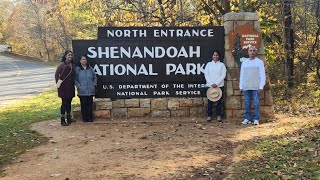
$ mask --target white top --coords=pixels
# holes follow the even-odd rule
[[[224,85],[224,80],[226,76],[226,69],[225,64],[219,61],[215,62],[212,60],[206,64],[205,71],[206,86],[209,87],[210,87],[214,84],[218,85],[218,87],[223,87]]]
[[[246,59],[246,60],[242,62],[241,66],[240,75],[239,88],[242,90],[256,90],[263,89],[264,86],[266,82],[266,78],[264,65],[263,61],[258,58],[252,59],[254,60]]]

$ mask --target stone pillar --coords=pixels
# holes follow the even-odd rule
[[[224,15],[223,20],[223,24],[225,31],[225,57],[224,62],[228,70],[227,75],[226,81],[225,98],[225,114],[227,119],[241,122],[240,121],[243,119],[244,109],[244,98],[241,94],[239,89],[239,85],[240,67],[236,62],[232,53],[232,49],[230,49],[228,33],[231,31],[235,31],[236,27],[247,24],[250,24],[254,26],[255,31],[261,32],[260,24],[258,21],[259,17],[257,13],[243,12],[238,13],[232,12]],[[263,91],[260,96],[260,110],[261,120],[265,120],[267,119],[274,118],[273,100],[271,94],[269,77],[267,72],[267,79],[266,84]],[[265,62],[264,45],[261,39],[260,47],[258,47],[258,57]]]

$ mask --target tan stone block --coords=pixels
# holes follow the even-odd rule
[[[254,29],[259,32],[261,32],[261,28],[260,23],[259,21],[254,21]]]
[[[233,83],[233,89],[235,90],[239,90],[239,81],[237,79],[236,81],[232,81]]]
[[[260,95],[260,104],[262,99],[263,101],[265,98],[265,91],[263,90],[259,93]]]
[[[98,110],[104,110],[108,109],[109,110],[113,108],[113,103],[110,101],[100,101],[96,102],[96,104],[95,109]]]
[[[143,117],[150,116],[151,112],[150,108],[128,108],[128,118],[139,117]]]
[[[208,104],[208,99],[207,98],[203,98],[204,106],[207,106]]]
[[[266,78],[266,83],[264,87],[264,90],[270,90],[271,88],[270,89],[271,85],[270,80],[268,74]]]
[[[250,21],[258,21],[259,19],[259,15],[257,13],[251,12],[243,12],[245,13],[244,18],[243,20]]]
[[[225,94],[227,97],[232,96],[233,96],[233,81],[227,81],[226,85]]]
[[[189,117],[190,115],[190,111],[189,107],[185,107],[177,110],[172,110],[171,113],[171,117]]]
[[[231,74],[227,72],[226,76],[226,80],[230,80],[231,81],[232,80],[230,75]]]
[[[245,103],[244,99],[241,99],[241,109],[245,109]]]
[[[112,118],[126,118],[127,116],[127,108],[113,108],[111,114],[112,112]]]
[[[114,101],[113,102],[113,107],[116,108],[121,108],[125,107],[125,103],[123,102],[126,100],[122,99],[118,99]]]
[[[228,74],[230,74],[230,79],[228,77],[228,81],[229,80],[237,80],[238,82],[240,74],[240,69],[238,68],[229,68]]]
[[[176,98],[172,98],[174,99],[168,99],[168,109],[172,110],[176,110],[179,109],[180,105],[180,100]]]
[[[93,114],[94,118],[110,118],[111,116],[110,110],[95,110],[97,111],[93,111]]]
[[[151,99],[151,110],[167,110],[167,105],[168,103],[166,98],[157,98],[155,99]]]
[[[180,107],[191,107],[192,105],[192,99],[182,98],[180,100]]]
[[[194,107],[201,106],[202,107],[204,103],[203,100],[202,96],[201,98],[193,98],[192,101],[192,106]]]
[[[233,110],[233,119],[235,119],[239,120],[239,124],[243,119],[244,115],[244,110]]]
[[[261,40],[260,45],[258,49],[258,52],[256,52],[260,55],[265,55],[264,46],[264,42],[262,41]],[[266,60],[265,56],[261,57],[264,59],[262,59],[265,65],[266,65]]]
[[[271,92],[271,90],[266,90],[265,93],[265,105],[272,106],[273,104],[273,98]]]
[[[227,68],[233,68],[237,67],[236,64],[238,63],[236,63],[233,55],[231,51],[225,51],[225,60],[224,62]]]
[[[77,108],[74,108],[72,112],[73,118],[73,119],[78,120],[80,120],[82,118],[81,113],[81,108],[79,107],[75,107]]]
[[[190,107],[190,116],[193,117],[205,117],[206,115],[206,107]]]
[[[155,110],[151,111],[151,116],[154,117],[159,117],[170,118],[170,111],[168,110]]]
[[[147,99],[140,99],[140,107],[150,108],[151,106],[151,99],[149,98],[145,98]]]
[[[132,99],[125,99],[125,107],[139,107],[140,105],[140,100],[136,98]]]
[[[233,119],[233,110],[226,109],[225,111],[225,115],[227,119]]]
[[[232,96],[224,98],[226,99],[225,102],[226,107],[228,107],[228,109],[237,110],[241,109],[241,100],[240,96]]]
[[[233,21],[227,21],[229,22],[224,22],[223,24],[225,32],[225,35],[229,34],[231,30],[232,32],[234,29]]]
[[[231,21],[244,20],[245,18],[245,14],[241,12],[242,13],[231,12],[229,13],[228,13],[223,16],[223,22]]]
[[[93,100],[93,108],[92,106],[93,109],[91,110],[96,110],[96,102],[94,98]]]
[[[241,95],[241,91],[239,90],[234,90],[233,93],[234,95],[239,96]]]
[[[260,118],[263,119],[274,119],[275,117],[274,110],[273,106],[261,106],[260,109]]]
[[[111,98],[95,98],[95,101],[98,102],[110,102],[111,100]]]
[[[235,21],[234,24],[235,28],[237,28],[239,26],[247,25],[248,24],[253,26],[253,21]]]
[[[225,51],[226,52],[231,50],[231,48],[229,42],[229,37],[227,36],[226,35],[224,39],[225,43],[224,45]],[[225,62],[225,59],[224,57],[224,62]],[[225,55],[223,56],[226,57]]]

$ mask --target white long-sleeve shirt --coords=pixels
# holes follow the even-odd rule
[[[248,59],[242,62],[241,66],[240,75],[239,88],[242,90],[256,90],[263,89],[264,85],[265,85],[266,81],[265,69],[263,61],[258,58],[256,58],[252,60]]]
[[[205,71],[206,86],[209,87],[210,87],[214,84],[218,85],[218,87],[223,87],[224,85],[224,80],[226,76],[226,69],[225,64],[219,61],[215,62],[212,60],[206,64]]]

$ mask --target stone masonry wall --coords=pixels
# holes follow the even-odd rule
[[[239,26],[247,24],[252,24],[257,32],[261,32],[260,24],[258,21],[259,17],[257,13],[253,13],[243,12],[239,13],[231,12],[232,13],[225,14],[223,19],[224,23],[223,23],[225,31],[225,57],[224,62],[228,70],[227,73],[225,93],[225,114],[227,119],[242,119],[243,117],[245,107],[244,106],[244,96],[240,94],[239,85],[240,68],[234,59],[232,52],[232,49],[230,49],[229,40],[228,36],[229,32],[235,30]],[[274,118],[273,101],[270,88],[269,76],[267,72],[267,79],[266,84],[263,91],[260,95],[260,108],[261,120],[265,119]],[[258,57],[265,62],[264,45],[261,40],[260,47],[258,47]]]
[[[94,117],[98,119],[112,119],[127,118],[150,117],[161,117],[165,118],[188,117],[206,117],[207,98],[150,98],[142,99],[138,98],[130,99],[120,99],[112,101],[110,98],[100,98],[94,100]],[[81,115],[79,107],[73,111],[73,115],[75,119],[81,119]]]

